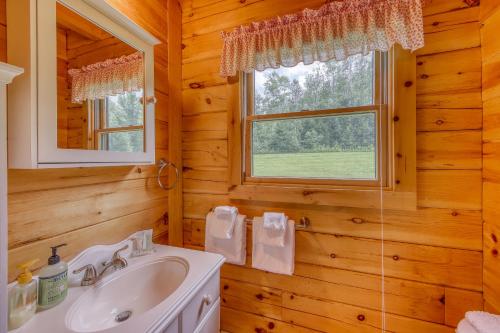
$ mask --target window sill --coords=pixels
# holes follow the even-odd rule
[[[415,192],[403,192],[391,190],[382,190],[382,198],[381,191],[377,189],[333,189],[285,186],[249,185],[236,185],[229,190],[229,199],[235,200],[260,201],[323,206],[332,206],[380,209],[379,208],[401,210],[416,210],[417,202],[417,197]]]

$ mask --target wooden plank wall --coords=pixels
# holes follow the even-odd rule
[[[500,42],[498,36],[500,29],[500,2],[493,0],[483,0],[481,4],[481,21],[483,25],[481,32],[482,41],[483,83],[483,159],[484,166],[483,175],[483,185],[484,255],[484,289],[485,309],[500,314],[500,259],[499,255],[500,223],[500,214],[498,210],[500,202],[500,120],[499,116],[500,104],[500,78],[499,74],[500,64]]]
[[[225,265],[222,271],[222,329],[229,332],[379,332],[382,325],[381,308],[381,258],[384,257],[386,329],[392,332],[451,332],[466,310],[482,309],[482,154],[481,53],[479,7],[470,8],[461,0],[432,0],[425,10],[426,46],[417,53],[417,90],[418,210],[412,212],[384,210],[384,247],[382,251],[381,218],[377,210],[254,202],[235,202],[242,212],[254,217],[267,210],[284,211],[293,219],[306,215],[312,220],[312,230],[297,232],[296,271],[293,277],[271,274],[245,267]],[[325,0],[183,0],[183,145],[184,179],[184,243],[186,247],[202,249],[204,242],[204,217],[211,207],[229,203],[227,188],[228,165],[226,80],[219,78],[220,30],[229,30],[239,25],[322,5]]]
[[[9,279],[13,279],[16,273],[15,266],[24,260],[35,257],[41,259],[38,265],[44,265],[49,254],[49,246],[65,242],[69,246],[60,250],[62,255],[66,260],[88,246],[115,242],[140,229],[154,228],[156,239],[160,241],[165,239],[168,229],[166,218],[168,194],[157,186],[155,178],[156,167],[148,166],[135,166],[133,167],[88,168],[36,170],[9,170]],[[158,0],[143,1],[139,0],[108,0],[116,7],[159,38],[163,42],[155,50],[155,64],[156,96],[158,100],[156,107],[156,156],[168,156],[168,129],[167,38],[166,7],[164,1]],[[6,61],[5,27],[5,0],[0,0],[0,59]]]

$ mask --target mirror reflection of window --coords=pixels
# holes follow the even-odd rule
[[[57,3],[57,55],[58,85],[58,148],[114,151],[123,152],[145,152],[144,102],[144,66],[142,53],[62,4]]]
[[[89,143],[89,149],[129,152],[139,152],[144,150],[144,131],[143,90],[140,91],[130,92],[91,101],[86,103],[89,113]]]

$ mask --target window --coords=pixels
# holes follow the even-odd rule
[[[355,55],[343,61],[318,62],[308,65],[300,64],[292,68],[270,69],[245,76],[242,102],[244,106],[243,119],[243,180],[248,183],[297,183],[360,186],[386,186],[388,179],[388,111],[387,54],[376,52],[365,55]]]
[[[89,114],[89,149],[126,152],[144,152],[144,108],[142,103],[143,93],[142,91],[131,92],[96,100],[87,103]]]

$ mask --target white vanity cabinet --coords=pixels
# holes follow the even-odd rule
[[[220,329],[220,274],[217,270],[202,287],[192,298],[178,317],[165,328],[162,329],[158,332],[165,333],[218,333]]]
[[[125,333],[219,333],[220,325],[220,270],[225,260],[222,255],[156,244],[154,253],[138,257],[130,257],[131,250],[122,252],[128,263],[126,268],[105,274],[95,285],[83,287],[80,284],[85,272],[71,273],[76,269],[90,264],[95,266],[111,258],[116,251],[122,249],[136,233],[118,244],[94,246],[84,251],[68,263],[68,277],[70,286],[66,299],[59,305],[46,311],[39,312],[27,324],[11,333],[37,333],[41,332],[62,333],[90,332]],[[126,311],[131,314],[124,320],[118,320],[117,314]]]

